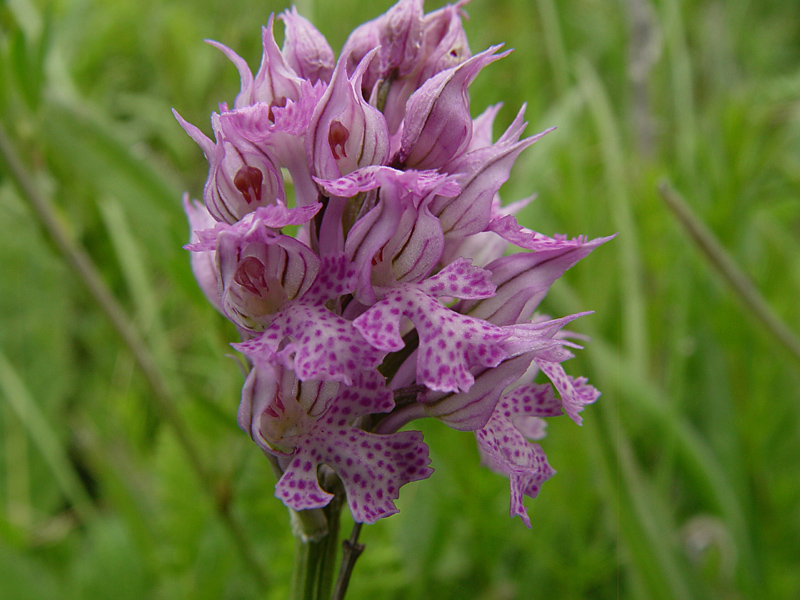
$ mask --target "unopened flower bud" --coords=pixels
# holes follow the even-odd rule
[[[329,82],[332,74],[335,62],[333,52],[323,35],[306,19],[298,14],[297,9],[293,7],[278,17],[285,23],[285,38],[282,53],[288,65],[302,78],[308,80],[313,84],[320,80]]]
[[[416,86],[421,86],[427,79],[444,70],[455,67],[468,59],[472,56],[461,20],[462,5],[467,3],[462,1],[454,5],[447,5],[438,10],[426,15],[423,23],[424,33],[424,38],[419,58],[420,64],[417,69]]]
[[[241,80],[241,90],[235,100],[234,107],[239,108],[261,102],[274,106],[284,106],[287,100],[296,100],[300,97],[302,80],[290,65],[275,41],[273,32],[274,18],[274,13],[269,19],[267,26],[262,28],[262,37],[263,51],[261,64],[254,78],[246,62],[231,49],[215,41],[207,42],[220,50],[233,62],[240,74]]]
[[[506,54],[494,55],[500,46],[494,46],[458,66],[439,73],[430,79],[410,97],[407,108],[398,161],[408,168],[423,169],[433,169],[442,167],[466,149],[470,142],[472,133],[472,121],[469,110],[468,87],[483,67]]]

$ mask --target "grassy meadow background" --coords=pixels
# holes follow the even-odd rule
[[[583,428],[565,419],[551,420],[543,446],[558,473],[528,505],[533,529],[508,516],[508,483],[479,465],[474,438],[431,422],[423,425],[436,472],[430,480],[403,488],[399,514],[363,530],[367,550],[359,560],[348,599],[796,599],[800,588],[800,362],[729,285],[662,199],[681,196],[789,331],[800,333],[800,4],[794,0],[472,0],[466,25],[473,53],[502,41],[515,52],[484,70],[472,87],[472,114],[503,100],[496,136],[527,101],[528,134],[557,125],[559,129],[522,154],[501,194],[506,202],[539,193],[520,221],[546,234],[618,235],[557,282],[542,308],[555,316],[592,308],[573,328],[594,338],[566,370],[588,376],[604,395],[584,412]],[[192,277],[184,244],[189,232],[179,201],[184,189],[200,197],[207,170],[201,151],[176,124],[170,107],[209,132],[208,114],[239,91],[236,69],[203,38],[229,44],[256,68],[260,57],[260,24],[288,6],[272,0],[6,0],[0,4],[0,122],[5,150],[24,170],[13,174],[8,157],[0,158],[0,600],[281,599],[287,597],[293,545],[285,509],[273,496],[274,475],[234,419],[243,375],[229,353],[237,332],[206,303]],[[148,376],[42,224],[30,201],[37,193],[55,205],[54,222],[89,256],[124,311],[122,322],[144,343],[137,351],[151,367]],[[389,8],[386,0],[305,1],[297,7],[315,22],[337,52],[351,28]]]

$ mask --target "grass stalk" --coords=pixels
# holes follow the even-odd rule
[[[784,322],[780,320],[749,277],[744,273],[706,225],[698,218],[678,192],[668,182],[664,181],[659,186],[659,192],[668,207],[706,260],[731,289],[747,310],[776,341],[800,364],[800,340]]]

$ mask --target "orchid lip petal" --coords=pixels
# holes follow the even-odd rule
[[[389,352],[401,350],[404,345],[399,328],[402,318],[410,319],[419,333],[419,348],[417,362],[417,380],[433,391],[466,391],[475,383],[469,368],[473,365],[496,366],[508,355],[499,344],[511,334],[488,323],[459,314],[442,305],[435,297],[484,297],[495,292],[486,271],[469,265],[468,261],[459,260],[420,284],[406,284],[394,289],[353,322],[367,342],[377,349]]]
[[[522,496],[536,497],[543,482],[553,476],[555,472],[548,463],[544,453],[538,444],[528,442],[522,432],[510,417],[509,407],[514,405],[516,391],[504,396],[498,403],[497,407],[486,425],[475,432],[483,464],[496,472],[508,476],[511,490],[511,499],[510,516],[519,516],[530,529],[531,523],[522,501]],[[530,408],[529,404],[524,404],[524,408]]]
[[[384,434],[367,432],[354,425],[360,416],[389,412],[394,406],[392,395],[376,372],[363,372],[351,385],[338,387],[338,391],[326,397],[321,411],[314,416],[305,410],[296,396],[297,386],[289,371],[267,366],[256,366],[248,377],[243,393],[238,415],[239,423],[265,451],[283,457],[283,473],[275,488],[276,496],[295,511],[323,507],[331,501],[332,495],[322,489],[318,482],[317,467],[323,463],[334,470],[342,481],[353,517],[358,522],[372,523],[397,511],[394,501],[403,485],[429,477],[432,473],[427,445],[423,442],[421,433],[412,431]]]

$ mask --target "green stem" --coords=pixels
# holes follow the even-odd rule
[[[291,600],[330,600],[339,539],[340,520],[345,498],[341,483],[337,482],[334,497],[328,505],[320,511],[303,511],[293,514],[293,522],[302,526],[294,531],[297,539],[293,571]],[[304,526],[310,522],[319,524],[319,512],[323,514],[327,524],[327,529],[315,528],[316,534],[308,535]],[[313,519],[304,519],[303,513],[317,513]]]
[[[355,523],[349,539],[342,542],[343,550],[343,555],[339,572],[334,590],[334,594],[331,600],[343,600],[345,596],[356,560],[360,556],[364,549],[364,545],[357,542],[362,525],[362,523]]]

